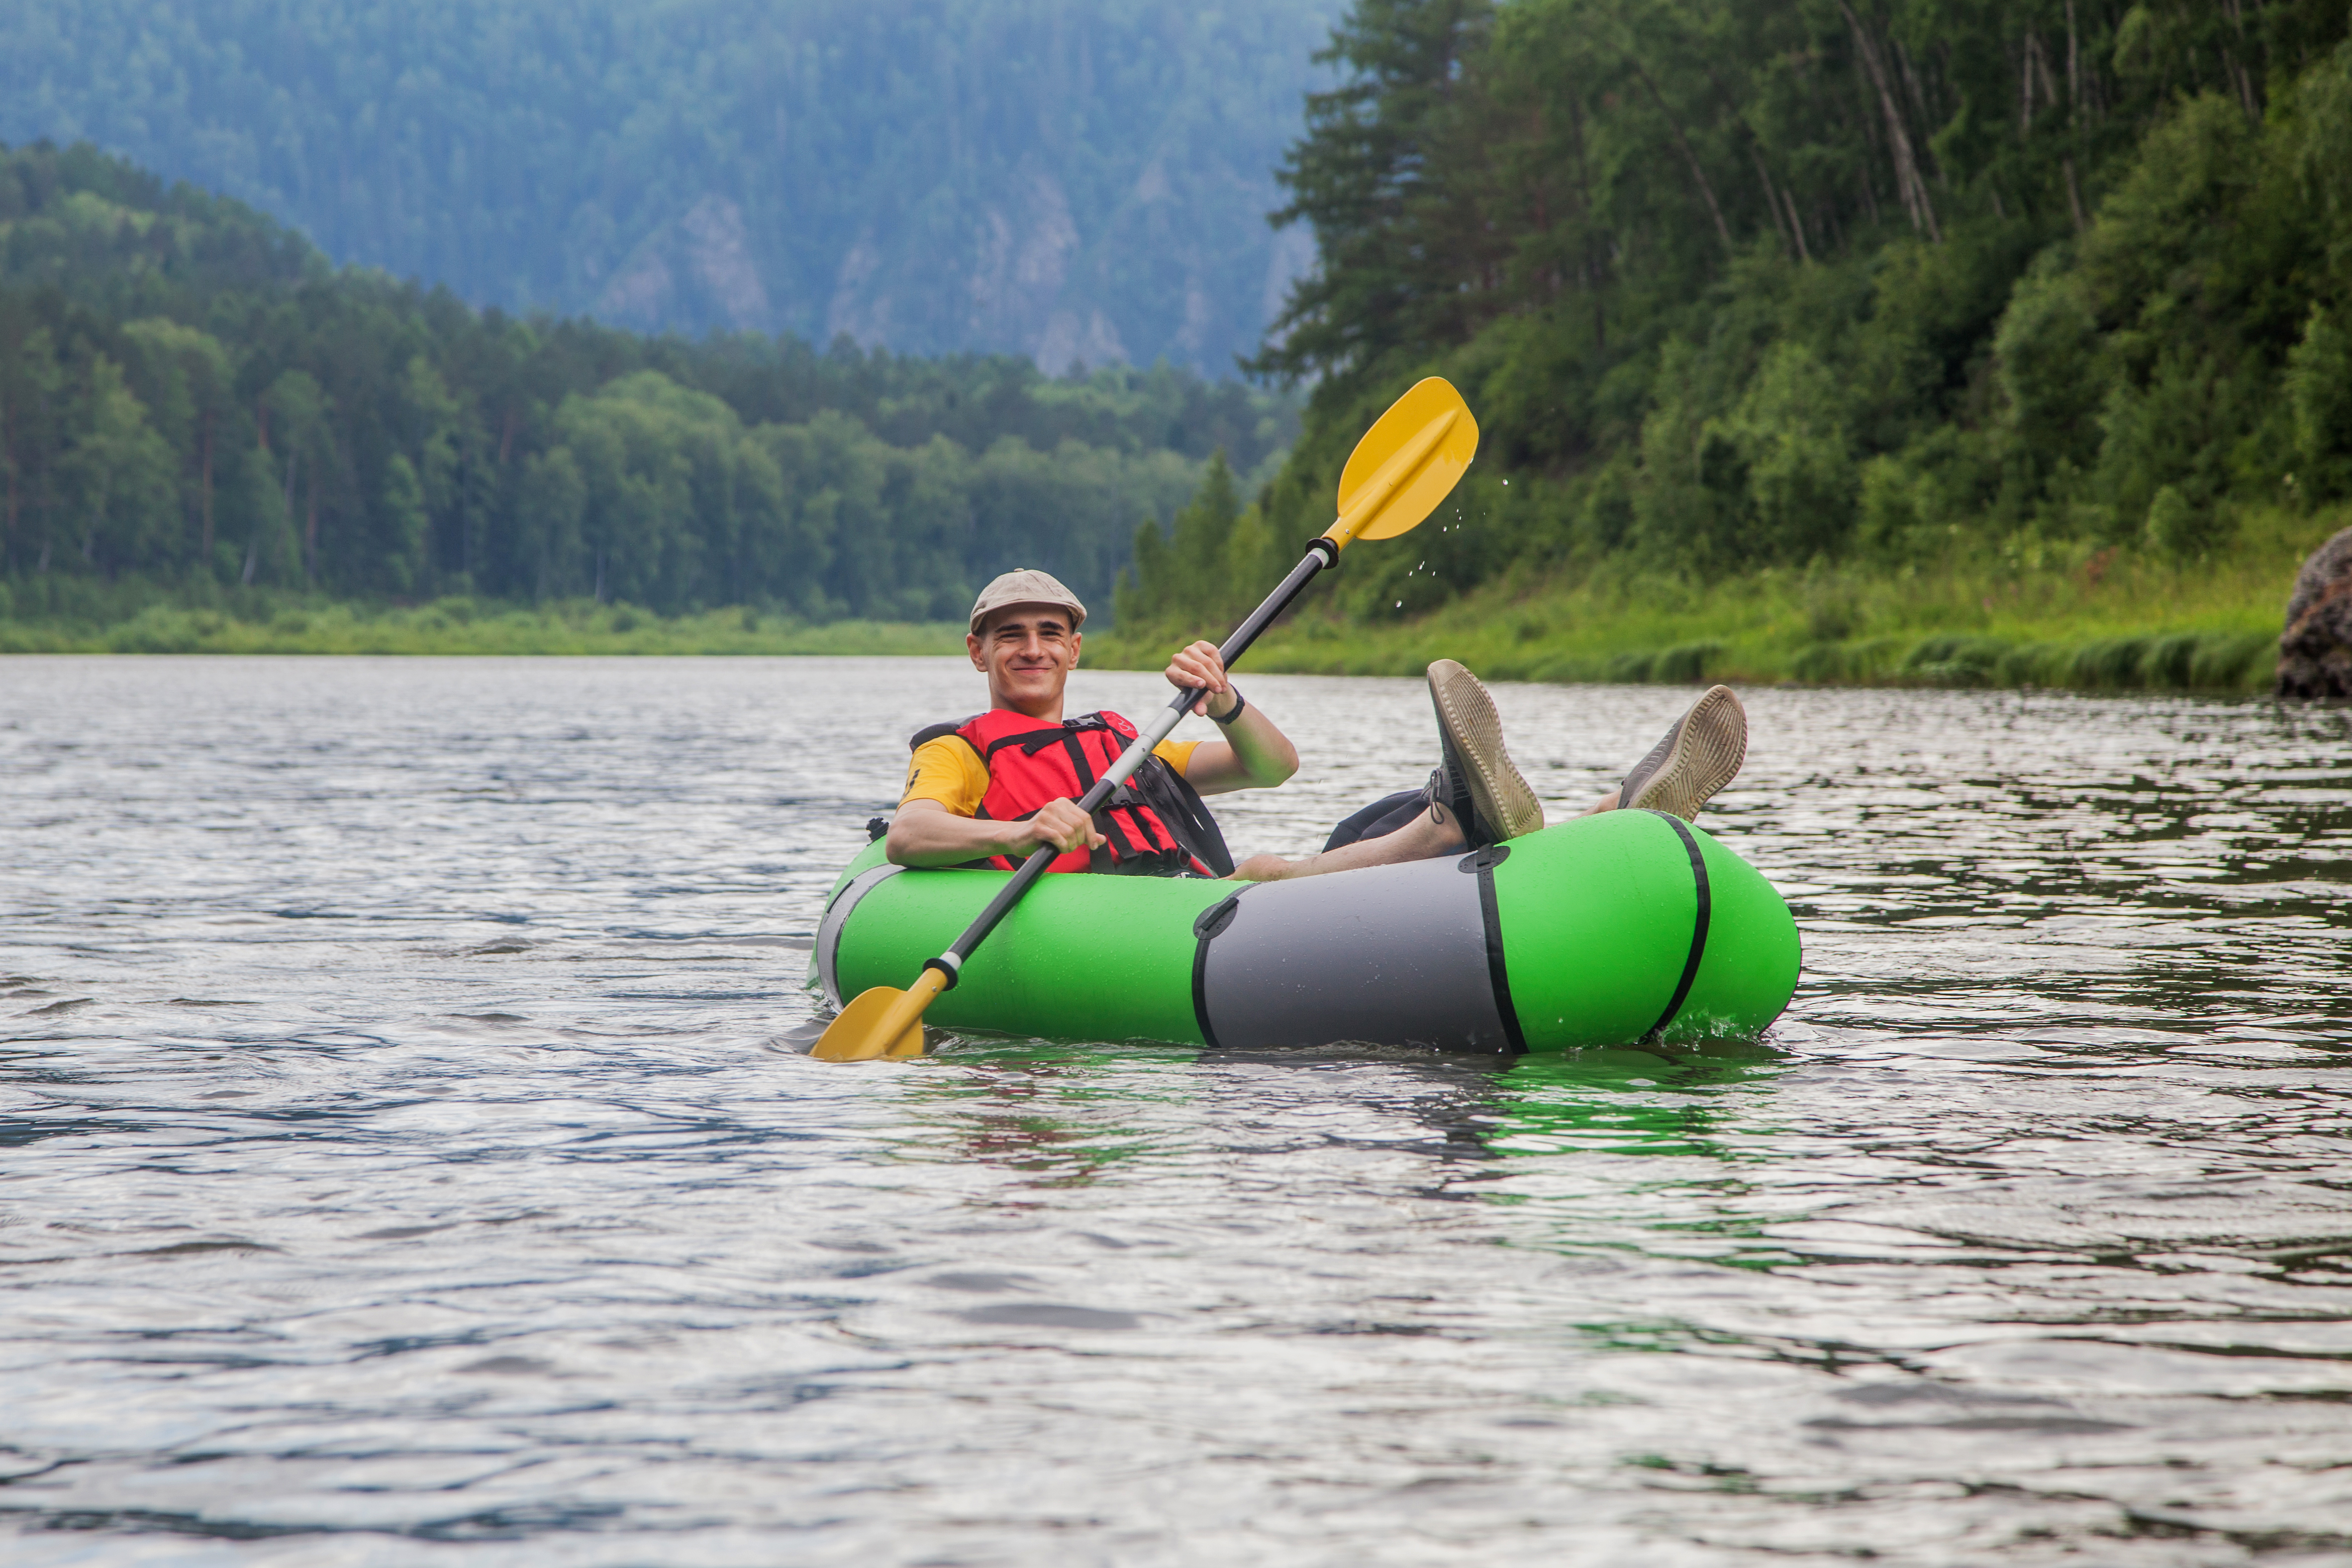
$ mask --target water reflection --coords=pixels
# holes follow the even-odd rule
[[[1638,1049],[1592,1050],[1559,1057],[1530,1057],[1515,1063],[1500,1082],[1505,1090],[1491,1110],[1492,1131],[1481,1141],[1491,1152],[1506,1156],[1574,1152],[1699,1156],[1721,1161],[1732,1155],[1714,1134],[1753,1107],[1725,1105],[1717,1091],[1750,1083],[1779,1053],[1758,1046],[1743,1052],[1721,1047],[1708,1054],[1662,1054]]]
[[[918,1080],[905,1105],[911,1123],[932,1134],[912,1158],[987,1166],[1020,1175],[1027,1184],[1047,1188],[1087,1184],[1117,1163],[1149,1157],[1157,1143],[1148,1124],[1123,1115],[1135,1108],[1136,1095],[1117,1093],[1098,1081],[1095,1063],[1082,1047],[1010,1041],[986,1051],[967,1052],[968,1072]],[[1176,1064],[1192,1053],[1170,1050],[1149,1053]],[[954,1048],[953,1037],[944,1037],[941,1048]],[[1146,1089],[1145,1101],[1167,1098]]]
[[[2341,1463],[2352,1315],[2352,1070],[2344,942],[2352,769],[2343,712],[2000,693],[1751,692],[1752,761],[1709,825],[1784,888],[1803,923],[1809,972],[1795,1010],[1759,1049],[1476,1061],[1342,1051],[1276,1056],[963,1039],[919,1063],[835,1069],[772,1047],[810,1018],[798,982],[822,893],[899,776],[905,731],[965,700],[951,663],[27,660],[0,687],[0,1491],[8,1561],[404,1563],[420,1551],[469,1563],[1148,1561],[1741,1563],[1872,1552],[1879,1561],[2172,1563],[2352,1555]],[[1414,682],[1253,679],[1308,754],[1300,781],[1227,813],[1236,845],[1294,850],[1418,764],[1434,736]],[[1517,755],[1556,808],[1599,794],[1681,703],[1672,689],[1499,689]],[[1144,707],[1151,679],[1094,675],[1086,702]]]

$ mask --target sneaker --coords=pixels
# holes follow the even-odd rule
[[[1619,807],[1668,812],[1693,821],[1705,802],[1735,778],[1744,760],[1747,729],[1744,709],[1733,690],[1718,684],[1709,689],[1626,775],[1619,791]]]
[[[1444,658],[1428,667],[1427,678],[1441,734],[1442,762],[1433,774],[1427,794],[1432,803],[1453,812],[1473,848],[1540,830],[1545,820],[1541,805],[1508,757],[1498,716],[1489,694],[1475,676],[1458,662]]]

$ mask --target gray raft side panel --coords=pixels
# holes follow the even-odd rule
[[[1252,1049],[1355,1042],[1462,1051],[1508,1053],[1513,1050],[1494,995],[1479,896],[1479,880],[1464,855],[1257,886],[1237,900],[1232,919],[1209,941],[1202,967],[1201,1008],[1213,1040],[1221,1047]]]
[[[825,1003],[837,1009],[845,1003],[839,992],[836,967],[840,942],[849,919],[858,903],[877,886],[908,868],[892,863],[871,868],[843,887],[823,914],[812,955]]]

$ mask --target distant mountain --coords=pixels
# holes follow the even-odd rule
[[[1219,376],[1253,348],[1313,250],[1304,229],[1272,233],[1262,218],[1280,199],[1270,172],[1301,128],[1301,95],[1321,79],[1310,59],[1342,9],[1337,0],[1265,0],[1219,8],[1146,0],[18,0],[0,8],[0,142],[88,138],[163,173],[242,198],[301,228],[334,258],[444,284],[476,304],[580,312],[637,329],[780,331],[912,353],[1014,351],[1057,374],[1073,363],[1172,361]]]

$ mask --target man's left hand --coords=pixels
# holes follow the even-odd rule
[[[1203,689],[1206,694],[1192,705],[1192,712],[1215,718],[1231,713],[1237,700],[1215,645],[1200,640],[1174,654],[1164,676],[1176,688]]]

